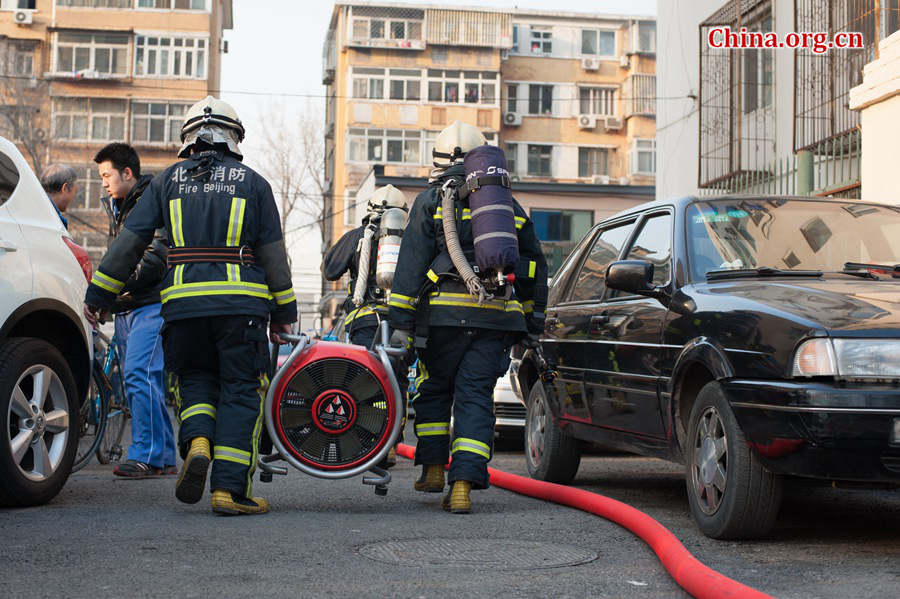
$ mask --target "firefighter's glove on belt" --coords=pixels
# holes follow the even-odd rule
[[[413,348],[413,337],[411,331],[400,329],[396,329],[392,334],[389,341],[389,345],[392,347],[397,347],[405,349],[408,352]]]

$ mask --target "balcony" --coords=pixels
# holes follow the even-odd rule
[[[132,83],[132,77],[127,74],[119,74],[105,73],[94,70],[85,69],[75,72],[47,72],[43,74],[44,78],[59,81],[92,81],[105,82],[128,83]]]

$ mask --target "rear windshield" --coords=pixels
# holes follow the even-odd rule
[[[900,262],[900,209],[855,202],[845,203],[779,199],[775,200],[714,200],[697,202],[688,207],[686,217],[689,268],[692,280],[704,280],[707,272],[713,270],[753,268],[765,266],[782,269],[841,271],[846,261],[895,265]]]

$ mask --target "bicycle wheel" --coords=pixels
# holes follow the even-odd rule
[[[82,404],[79,412],[78,443],[75,460],[72,468],[73,472],[80,470],[87,464],[99,445],[104,433],[107,418],[108,392],[105,382],[97,364],[95,362],[92,374],[88,396]]]
[[[124,449],[122,445],[122,439],[126,428],[129,424],[130,412],[127,402],[121,375],[117,361],[115,361],[108,378],[112,389],[109,395],[106,429],[102,439],[96,450],[97,459],[102,465],[115,461],[121,461],[124,456]]]

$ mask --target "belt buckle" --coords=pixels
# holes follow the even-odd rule
[[[240,266],[251,266],[253,262],[245,261],[244,254],[245,249],[251,249],[244,245],[240,246],[238,256]]]

